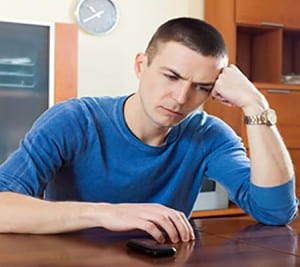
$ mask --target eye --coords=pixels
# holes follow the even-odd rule
[[[210,93],[212,91],[213,87],[214,86],[205,87],[207,86],[200,85],[196,85],[195,88],[197,91],[202,91],[208,93]]]
[[[178,77],[172,74],[165,73],[163,74],[168,80],[173,81],[179,80],[178,79]]]

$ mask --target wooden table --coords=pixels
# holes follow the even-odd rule
[[[141,266],[203,266],[207,267],[216,266],[220,267],[277,266],[283,267],[300,266],[300,249],[298,245],[298,236],[300,232],[300,219],[298,218],[287,227],[272,227],[259,224],[247,216],[240,216],[236,217],[197,219],[193,220],[197,239],[193,242],[176,244],[177,253],[174,257],[160,258],[154,258],[136,253],[126,248],[126,241],[131,238],[146,237],[144,233],[136,231],[124,233],[115,233],[106,231],[102,229],[90,229],[73,233],[54,235],[39,235],[5,234],[0,235],[0,265],[5,267],[16,266],[24,267],[31,266],[110,266],[126,266],[130,267]]]

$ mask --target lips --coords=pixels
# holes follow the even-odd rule
[[[162,106],[161,108],[166,111],[168,111],[166,112],[172,115],[179,116],[183,116],[183,113],[180,112],[176,110],[168,108]]]

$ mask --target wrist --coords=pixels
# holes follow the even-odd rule
[[[96,227],[103,227],[105,223],[104,222],[105,214],[107,213],[109,204],[107,203],[82,203],[82,204],[79,211],[79,221],[81,221],[82,225],[87,228]]]
[[[271,109],[265,109],[261,114],[253,115],[245,115],[244,118],[244,123],[248,125],[264,125],[271,126],[276,124],[277,122],[277,116],[275,110]]]
[[[263,95],[260,95],[261,96],[257,97],[258,98],[251,101],[250,101],[249,105],[246,105],[242,107],[241,108],[245,116],[254,115],[260,114],[266,110],[269,109],[269,105],[266,99]]]

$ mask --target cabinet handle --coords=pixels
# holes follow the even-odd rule
[[[290,92],[290,90],[280,89],[267,89],[268,94],[269,93],[278,94],[289,94]]]
[[[262,22],[259,24],[266,26],[280,27],[284,27],[284,24],[280,23],[268,22]]]

